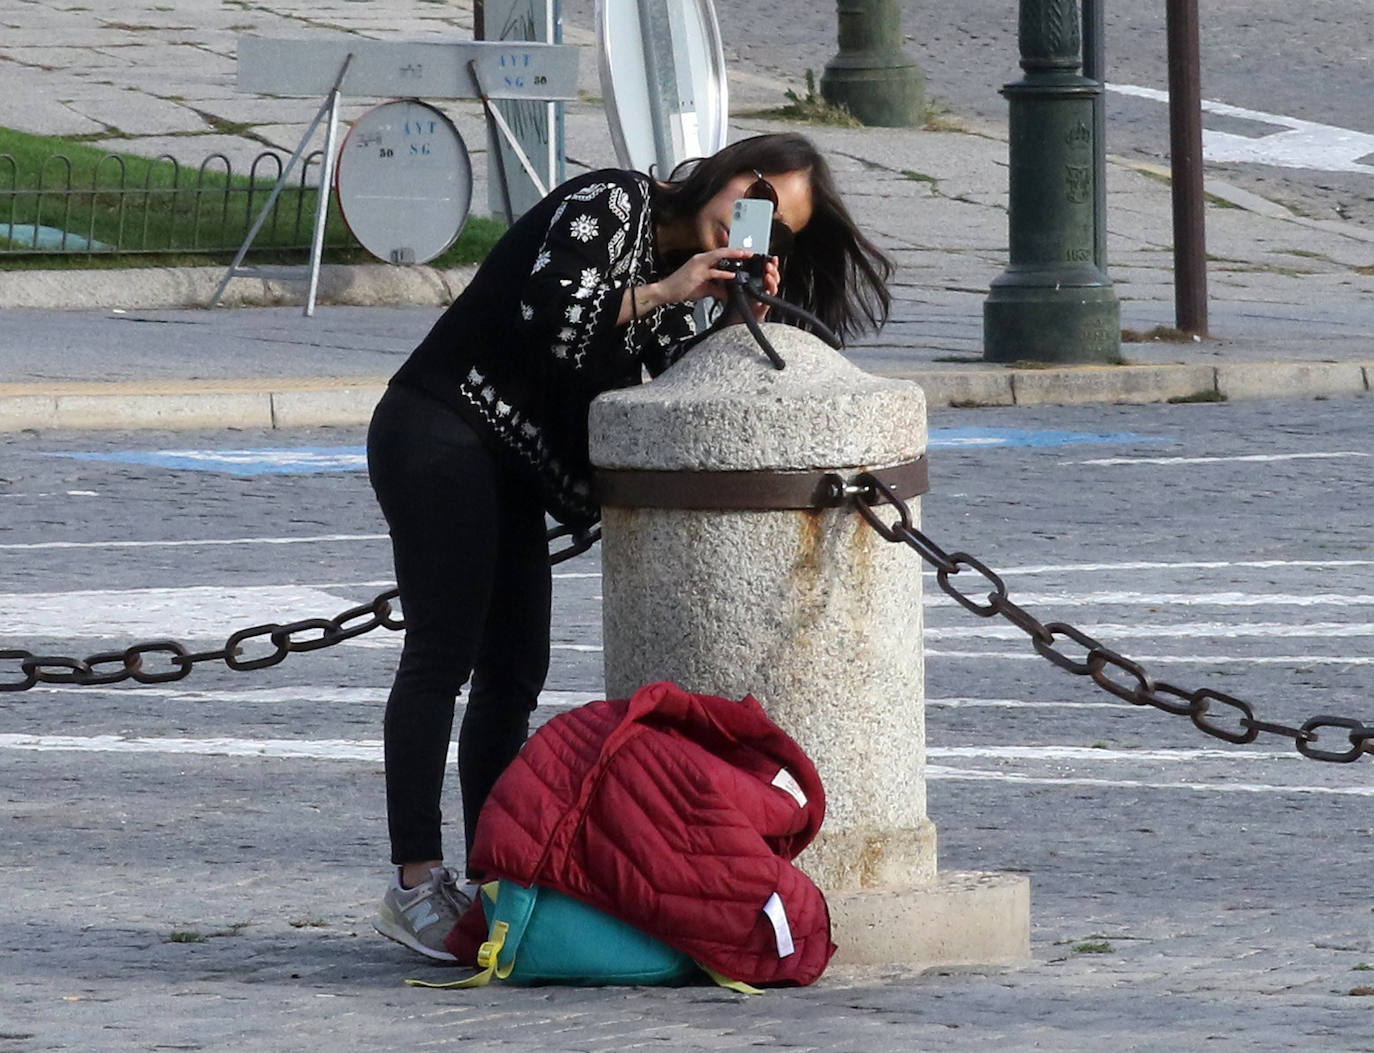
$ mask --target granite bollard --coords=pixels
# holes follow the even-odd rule
[[[1029,884],[1023,876],[938,871],[935,827],[926,814],[921,560],[912,550],[886,541],[849,506],[756,509],[733,497],[712,508],[711,489],[748,491],[760,473],[835,472],[847,480],[860,472],[910,463],[926,450],[925,401],[916,384],[866,375],[812,335],[785,325],[766,325],[764,330],[788,366],[776,371],[743,325],[712,335],[654,383],[604,394],[592,405],[591,457],[604,481],[602,561],[606,690],[609,697],[626,697],[644,683],[671,679],[689,690],[731,697],[752,694],[813,758],[827,790],[827,816],[820,836],[797,861],[828,895],[840,961],[855,964],[993,962],[1029,955]]]

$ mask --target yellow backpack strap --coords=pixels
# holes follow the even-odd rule
[[[731,979],[705,966],[698,963],[705,973],[719,986],[745,995],[761,995],[765,992],[742,981]]]
[[[509,925],[502,920],[494,925],[490,934],[492,938],[482,944],[478,951],[477,962],[481,971],[463,980],[444,983],[437,983],[414,979],[408,979],[404,982],[410,986],[434,989],[468,989],[482,987],[488,985],[494,976],[503,979],[509,976],[514,966],[513,961],[503,969],[499,967],[499,956],[509,932]]]

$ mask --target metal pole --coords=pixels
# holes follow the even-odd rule
[[[903,52],[898,0],[837,0],[838,35],[839,53],[828,62],[820,80],[821,93],[826,102],[847,107],[856,118],[867,125],[894,127],[914,126],[922,123],[924,108],[924,77],[914,60]]]
[[[346,57],[330,96],[317,200],[315,224],[312,238],[307,299],[303,314],[307,317],[313,316],[317,298],[321,261],[335,166],[335,151],[337,136],[339,103],[343,81],[353,57],[351,52]]]
[[[1082,46],[1078,0],[1020,0],[1018,34],[1023,78],[1002,88],[1009,104],[1009,266],[992,284],[984,308],[984,358],[989,361],[1120,362],[1120,308],[1111,281],[1095,260],[1095,230],[1102,206],[1096,202],[1093,141],[1094,101],[1103,91],[1100,84],[1081,75]]]
[[[1097,82],[1101,88],[1093,102],[1094,208],[1094,256],[1097,267],[1106,274],[1107,268],[1107,235],[1105,130],[1106,126],[1105,105],[1105,49],[1104,0],[1082,0],[1083,41],[1083,76]]]
[[[1176,327],[1186,332],[1207,335],[1208,320],[1200,82],[1200,41],[1197,0],[1167,0],[1167,19],[1176,308]]]

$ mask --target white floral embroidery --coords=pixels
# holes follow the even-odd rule
[[[568,354],[568,347],[563,344],[555,344],[552,348],[553,355],[560,359],[566,359]]]
[[[536,272],[547,266],[551,259],[550,252],[546,249],[540,251],[533,266],[533,271]]]
[[[596,286],[600,280],[600,274],[596,268],[583,268],[580,274],[580,285],[584,288],[590,288]]]
[[[533,308],[529,305],[521,301],[520,306],[520,311],[522,319],[526,321],[532,320],[534,313]]]
[[[628,231],[622,226],[615,231],[608,245],[608,258],[613,261],[612,274],[622,274],[628,269],[631,263],[630,254],[626,252],[625,243]]]
[[[582,213],[571,222],[569,230],[570,236],[585,243],[590,241],[597,236],[599,226],[596,218]]]
[[[562,328],[558,334],[558,339],[569,343],[576,339],[576,330],[569,328]]]
[[[566,310],[565,315],[567,322],[576,323],[581,320],[583,312],[583,307],[579,304],[570,304]]]

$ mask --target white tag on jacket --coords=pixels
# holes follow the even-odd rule
[[[784,904],[779,894],[775,891],[763,906],[763,911],[769,919],[774,929],[779,959],[789,957],[795,950],[790,925]]]
[[[785,791],[796,801],[799,807],[805,808],[808,802],[806,796],[799,783],[789,770],[782,767],[772,781],[772,785]]]

